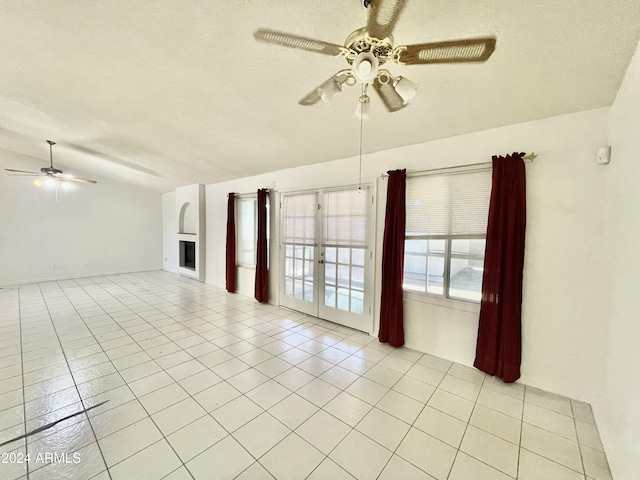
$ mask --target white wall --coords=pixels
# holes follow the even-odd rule
[[[33,186],[33,177],[11,177],[2,172],[0,176],[0,285],[103,274],[160,269],[162,250],[162,213],[161,194],[112,180],[97,178],[98,185],[77,184],[72,191],[59,191],[57,204],[54,193],[46,188]],[[43,163],[5,150],[2,154],[2,167],[28,170],[39,170]],[[79,176],[91,177],[90,173],[74,172]]]
[[[176,191],[162,194],[162,206],[163,210],[162,217],[163,245],[163,269],[170,272],[177,273],[179,261],[178,254],[178,226],[176,208]]]
[[[602,340],[607,328],[606,313],[607,293],[600,280],[607,267],[602,256],[606,171],[593,163],[597,149],[607,143],[608,107],[595,110],[562,116],[366,155],[363,160],[363,179],[377,185],[376,263],[380,264],[385,205],[386,181],[378,176],[389,169],[404,168],[412,170],[489,161],[492,154],[503,154],[515,151],[536,152],[539,156],[534,163],[527,166],[528,188],[528,217],[524,280],[522,382],[592,403],[599,397],[604,380],[604,346]],[[358,163],[355,157],[207,186],[207,282],[224,287],[225,261],[226,194],[231,191],[246,193],[264,187],[286,190],[357,183]],[[478,321],[478,307],[463,303],[445,304],[426,297],[406,298],[405,339],[408,346],[468,365],[473,363]],[[278,251],[275,237],[271,245],[271,301],[277,302],[278,267]],[[239,268],[238,273],[238,293],[253,295],[254,270]],[[379,303],[379,271],[376,281],[375,302]],[[277,224],[277,209],[273,209],[273,225]]]
[[[606,167],[608,186],[607,222],[603,252],[610,269],[608,280],[611,292],[610,305],[606,317],[608,324],[608,338],[606,356],[606,381],[603,401],[596,407],[596,416],[615,480],[634,480],[639,478],[640,466],[640,369],[640,317],[638,313],[638,301],[640,261],[640,43],[612,108],[610,118],[610,141],[612,148],[612,163]]]

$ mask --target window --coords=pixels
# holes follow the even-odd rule
[[[257,227],[257,196],[247,196],[237,197],[236,207],[237,211],[237,261],[240,266],[249,267],[255,267],[256,261]],[[269,199],[267,199],[267,240],[270,236],[270,228]]]
[[[404,276],[403,287],[405,291],[425,293],[451,299],[480,302],[481,293],[487,220],[491,186],[491,171],[486,169],[479,170],[461,169],[444,174],[434,174],[408,178],[406,198],[406,230]]]

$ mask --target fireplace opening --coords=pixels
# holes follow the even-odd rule
[[[185,268],[190,269],[195,271],[196,267],[195,250],[196,243],[188,241],[180,241],[180,266]]]

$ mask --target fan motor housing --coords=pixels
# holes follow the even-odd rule
[[[61,174],[63,173],[62,170],[57,169],[52,167],[44,167],[40,169],[42,173],[49,175]]]
[[[356,55],[365,52],[369,52],[378,58],[380,64],[383,64],[386,60],[390,58],[393,50],[393,44],[394,40],[391,35],[386,38],[381,40],[373,38],[367,35],[367,29],[364,27],[353,32],[348,36],[345,42],[345,47],[351,51],[356,53]],[[352,64],[354,59],[347,57],[348,62]]]

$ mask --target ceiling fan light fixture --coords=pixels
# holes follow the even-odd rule
[[[360,97],[354,116],[355,119],[360,120],[367,121],[370,117],[370,97],[365,94]]]
[[[359,81],[363,83],[369,83],[378,75],[379,61],[377,57],[370,52],[361,52],[353,62],[352,71],[352,75]]]
[[[47,187],[51,187],[55,186],[56,183],[54,178],[50,177],[49,177],[45,179],[44,183]]]
[[[324,103],[329,104],[334,97],[339,94],[342,90],[342,86],[332,78],[330,81],[318,88],[318,93]]]
[[[415,97],[419,85],[413,82],[402,76],[398,76],[394,81],[393,84],[395,91],[401,96],[405,103],[407,103]]]

